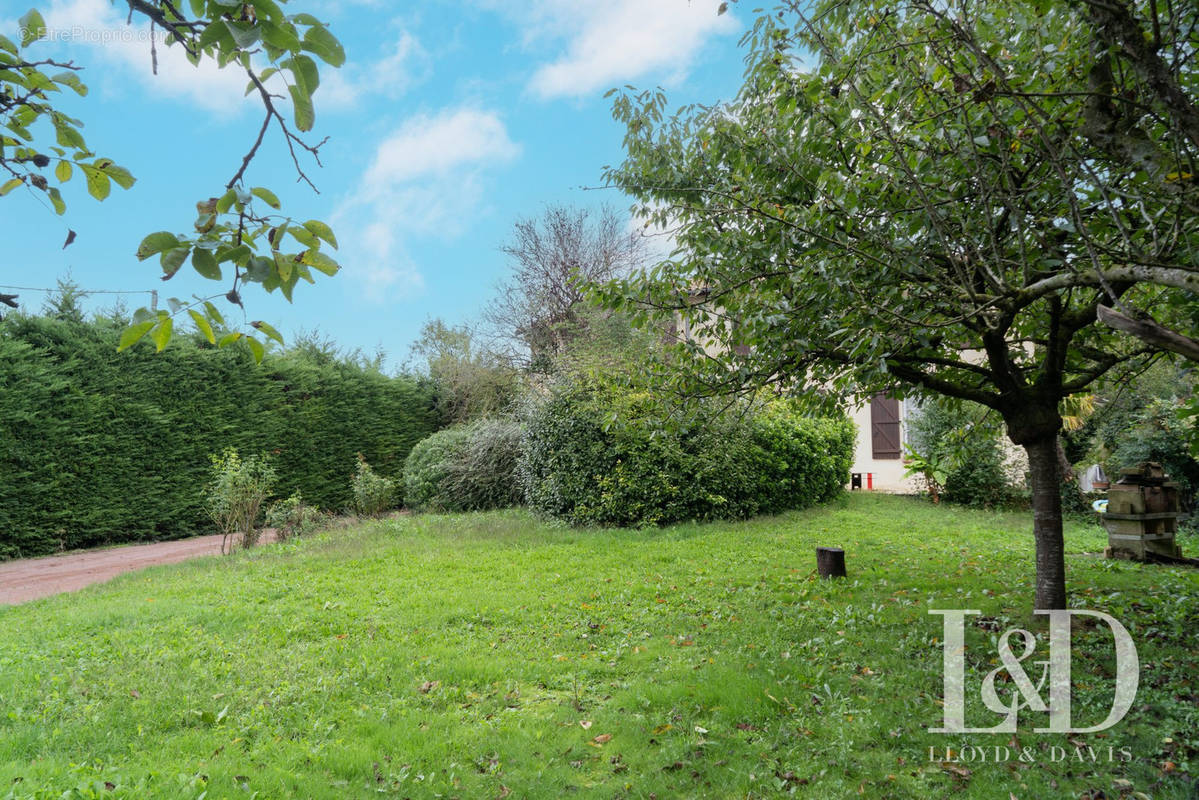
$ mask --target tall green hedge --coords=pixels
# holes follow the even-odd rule
[[[210,529],[201,501],[209,470],[209,455],[232,445],[244,453],[266,452],[277,470],[280,497],[299,489],[307,501],[335,511],[347,507],[356,452],[361,452],[381,474],[398,477],[410,448],[438,428],[434,396],[430,386],[406,377],[392,378],[352,359],[316,359],[299,352],[271,355],[260,366],[237,347],[219,350],[179,335],[162,354],[146,343],[117,354],[118,324],[15,316],[0,322],[0,558],[37,555],[59,550],[128,541],[175,538]]]
[[[529,507],[576,525],[653,525],[693,519],[736,518],[803,507],[835,497],[848,482],[856,431],[848,418],[805,418],[783,402],[752,412],[721,414],[713,410],[686,417],[664,417],[651,396],[601,384],[578,382],[562,386],[526,411],[520,475]]]

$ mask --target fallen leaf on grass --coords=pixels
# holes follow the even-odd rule
[[[419,690],[422,694],[426,694],[440,686],[440,681],[427,681],[420,686]]]
[[[598,745],[602,745],[611,740],[612,736],[611,734],[600,734],[593,738],[592,742]]]
[[[593,723],[592,721],[588,720],[580,720],[579,725],[585,730],[590,729]]]
[[[654,734],[660,734],[668,731],[672,729],[674,726],[668,723],[666,724],[660,725],[654,728],[653,731]]]
[[[957,777],[967,779],[971,777],[972,771],[965,768],[946,763],[941,764],[942,769]]]

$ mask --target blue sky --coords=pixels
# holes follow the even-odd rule
[[[717,16],[718,0],[427,0],[421,3],[291,1],[287,10],[312,12],[328,23],[348,51],[342,70],[323,69],[314,135],[330,139],[322,150],[323,169],[305,165],[321,194],[297,183],[282,140],[274,129],[248,175],[250,185],[268,185],[279,194],[289,215],[330,221],[340,240],[341,275],[297,288],[294,305],[258,291],[246,293],[248,318],[272,321],[287,336],[315,328],[344,346],[386,350],[393,366],[402,363],[424,320],[437,316],[451,323],[470,322],[508,268],[500,248],[518,218],[535,216],[549,203],[627,208],[629,200],[613,190],[584,190],[601,184],[602,168],[622,160],[622,128],[612,121],[606,90],[619,85],[666,88],[672,105],[728,99],[737,89],[743,68],[737,42],[751,18],[744,9]],[[61,97],[82,121],[89,147],[133,171],[139,183],[98,204],[77,180],[66,187],[67,215],[58,218],[29,191],[16,191],[2,199],[5,248],[0,284],[47,288],[68,273],[87,290],[159,290],[161,297],[212,293],[214,285],[186,269],[166,284],[158,280],[156,261],[139,262],[132,256],[142,236],[155,230],[188,231],[195,216],[194,202],[221,193],[256,134],[261,117],[256,99],[242,99],[245,80],[209,65],[196,70],[176,52],[159,47],[159,75],[151,76],[149,44],[142,30],[125,26],[124,4],[100,0],[58,0],[37,4],[57,38],[36,44],[33,53],[72,58],[92,92],[85,98]],[[12,37],[28,3],[0,2],[0,29]],[[148,303],[148,293],[124,296],[131,309]],[[71,248],[61,247],[69,227],[79,234]],[[40,295],[22,292],[26,306],[40,306]],[[113,295],[96,295],[92,306],[110,305]]]

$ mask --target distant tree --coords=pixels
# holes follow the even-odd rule
[[[516,369],[498,355],[478,346],[475,336],[467,326],[447,326],[440,318],[425,322],[419,339],[412,345],[411,351],[416,361],[415,370],[430,377],[437,389],[438,408],[444,422],[448,424],[470,421],[502,413],[510,409],[519,389],[519,376]]]
[[[500,286],[497,295],[484,310],[483,318],[498,347],[513,361],[534,369],[544,369],[554,357],[587,328],[589,317],[581,312],[589,306],[586,285],[627,275],[646,261],[643,239],[628,227],[627,220],[607,206],[597,212],[558,205],[548,207],[540,217],[517,220],[511,240],[501,248],[511,262],[511,274]]]
[[[1199,283],[1199,144],[1193,35],[1199,14],[1195,4],[1085,0],[1074,3],[845,0],[795,1],[759,18],[747,39],[752,49],[744,86],[733,103],[666,116],[662,93],[622,94],[614,112],[627,127],[627,161],[609,173],[611,181],[640,200],[639,213],[677,229],[678,251],[672,260],[607,292],[608,305],[655,323],[680,315],[696,334],[675,362],[674,389],[689,393],[739,392],[774,382],[822,396],[827,404],[884,389],[908,395],[947,395],[993,408],[1005,422],[1008,437],[1028,452],[1036,545],[1035,608],[1064,608],[1066,593],[1058,448],[1062,401],[1112,371],[1144,365],[1161,343],[1128,338],[1096,322],[1101,307],[1154,315],[1168,327],[1187,322],[1179,310]]]
[[[81,322],[85,319],[82,303],[87,294],[78,283],[69,276],[57,279],[56,291],[48,295],[43,303],[42,315],[62,320]]]
[[[325,25],[309,13],[285,14],[276,0],[177,3],[172,0],[127,0],[130,24],[136,18],[164,36],[167,47],[180,49],[194,65],[209,59],[221,68],[245,72],[248,90],[262,102],[263,118],[254,140],[227,182],[213,186],[213,196],[195,201],[197,216],[186,233],[162,231],[145,236],[135,255],[142,261],[157,255],[165,281],[176,275],[188,260],[203,278],[225,282],[226,290],[192,301],[168,300],[169,310],[139,309],[119,342],[123,349],[149,334],[160,351],[171,337],[175,320],[186,314],[209,341],[223,345],[244,340],[259,361],[266,349],[259,335],[283,342],[276,330],[265,322],[251,322],[246,330],[228,323],[212,301],[221,299],[242,307],[241,291],[250,283],[269,291],[279,290],[289,301],[299,280],[313,282],[313,270],[332,276],[340,267],[321,247],[338,247],[332,230],[318,219],[301,222],[280,213],[282,203],[270,189],[248,185],[247,171],[272,127],[276,129],[291,155],[300,180],[313,186],[298,158],[302,151],[318,163],[321,143],[311,144],[300,137],[315,125],[312,96],[319,86],[317,59],[337,68],[346,60],[342,46]],[[34,50],[50,31],[36,8],[21,16],[15,41],[0,34],[0,197],[20,188],[45,197],[58,215],[67,210],[58,186],[81,174],[92,197],[104,201],[114,185],[129,190],[136,178],[110,158],[97,156],[83,139],[81,121],[64,114],[52,96],[65,88],[86,96],[78,64],[39,56]],[[158,49],[153,42],[146,53],[151,69],[157,68]],[[76,239],[71,230],[64,247]]]

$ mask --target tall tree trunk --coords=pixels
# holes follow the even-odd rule
[[[1056,436],[1041,438],[1024,444],[1029,463],[1036,550],[1035,610],[1064,609],[1066,604],[1063,528],[1061,498],[1061,475],[1057,451],[1057,440]]]

